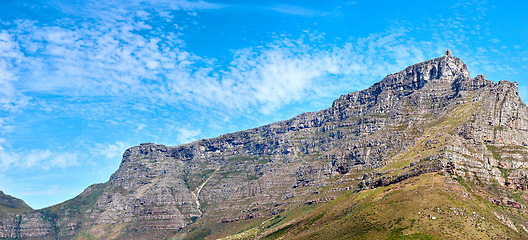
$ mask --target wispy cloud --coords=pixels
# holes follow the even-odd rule
[[[122,142],[117,142],[114,144],[109,144],[95,143],[93,149],[91,150],[92,154],[93,157],[97,157],[101,156],[107,159],[111,159],[114,158],[119,157],[123,154],[126,149],[130,147],[130,144],[129,144]]]
[[[291,15],[302,16],[309,16],[307,17],[316,16],[324,16],[328,14],[328,13],[298,6],[282,4],[279,4],[272,7],[265,8],[267,9],[278,12]]]
[[[53,168],[65,168],[73,166],[79,165],[78,158],[78,153],[72,152],[52,152],[49,150],[45,150],[33,149],[27,152],[14,152],[8,150],[2,146],[0,146],[0,170],[5,171],[12,167],[17,167],[25,169],[32,168],[40,168],[46,170]]]
[[[302,100],[311,94],[322,93],[321,89],[329,90],[328,81],[315,81],[327,78],[343,81],[348,78],[363,76],[378,76],[389,73],[391,65],[399,67],[417,60],[422,56],[416,45],[399,30],[375,35],[339,46],[314,47],[324,39],[314,32],[297,39],[282,38],[263,46],[236,50],[227,69],[218,69],[213,61],[197,56],[187,51],[184,42],[175,34],[163,34],[143,35],[136,32],[144,30],[150,31],[150,24],[131,16],[129,21],[117,23],[111,26],[103,25],[97,26],[68,23],[64,26],[43,26],[36,22],[22,21],[17,22],[17,28],[11,30],[17,37],[16,41],[25,51],[25,55],[14,59],[21,64],[8,66],[6,71],[18,73],[24,80],[19,83],[21,91],[11,90],[16,94],[53,94],[72,97],[116,97],[134,102],[142,101],[150,104],[179,104],[198,105],[222,109],[245,111],[255,108],[268,115],[283,105]],[[377,59],[382,54],[386,59]],[[385,64],[374,64],[380,60]],[[394,60],[395,64],[387,64]],[[358,79],[355,84],[362,82]]]
[[[178,11],[176,10],[193,11],[215,9],[225,8],[225,5],[221,4],[204,1],[170,0],[130,0],[126,1],[118,0],[107,0],[103,1],[95,0],[78,1],[56,0],[49,3],[52,7],[64,14],[87,18],[95,18],[97,19],[111,22],[125,20],[127,14],[135,12],[137,13],[143,11],[142,16],[146,17],[144,9],[154,10],[156,14],[163,15],[170,17],[167,13],[167,11]],[[84,11],[79,11],[80,8]]]
[[[19,44],[13,39],[14,35],[5,30],[1,30],[0,33],[0,111],[6,113],[14,111],[21,107],[23,107],[27,104],[28,98],[21,94],[15,86],[15,83],[18,79],[16,69],[16,65],[21,64],[19,63],[25,59],[19,48]],[[5,117],[0,117],[0,131],[4,127],[3,123],[9,118]]]
[[[12,149],[7,140],[0,138],[0,172],[5,172],[11,168],[30,169],[36,169],[49,170],[55,168],[66,168],[83,165],[93,165],[108,159],[115,160],[119,160],[124,151],[132,145],[123,142],[107,143],[91,143],[89,144],[83,143],[76,146],[71,150],[67,150],[59,148],[51,149],[41,149],[19,150]],[[83,149],[86,151],[82,152],[78,149]]]
[[[191,129],[182,127],[177,129],[178,134],[177,139],[177,140],[180,144],[187,143],[197,140],[197,138],[195,138],[201,134],[201,130],[199,129]]]

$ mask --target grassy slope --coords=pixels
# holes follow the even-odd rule
[[[388,186],[358,192],[348,191],[333,201],[315,206],[303,206],[288,210],[272,218],[254,224],[240,233],[229,236],[224,239],[252,239],[257,235],[265,239],[417,239],[524,239],[528,237],[527,233],[521,229],[517,232],[499,221],[495,214],[506,216],[510,210],[494,205],[487,200],[476,194],[468,194],[470,186],[438,173],[428,173]]]
[[[389,186],[368,190],[354,194],[346,194],[335,203],[324,206],[314,212],[311,216],[325,213],[323,217],[311,224],[307,225],[313,217],[302,220],[291,227],[286,238],[313,239],[412,239],[459,239],[463,238],[474,239],[505,238],[522,239],[521,235],[498,221],[492,212],[500,210],[495,206],[478,196],[464,197],[467,190],[450,178],[433,173],[429,173]]]
[[[33,210],[32,208],[27,205],[24,201],[14,197],[7,195],[0,191],[0,216],[3,216],[4,214],[11,213],[20,213],[27,212]]]
[[[428,173],[391,185],[363,191],[357,193],[349,190],[336,199],[328,203],[307,206],[299,205],[269,219],[263,219],[239,232],[224,239],[252,239],[258,236],[268,239],[441,239],[527,239],[528,233],[522,225],[528,217],[525,210],[492,204],[488,199],[503,196],[511,197],[526,205],[527,194],[520,190],[512,190],[494,185],[488,185],[477,182],[467,182],[438,173]],[[376,172],[390,172],[397,175],[402,167],[407,166],[412,162],[435,153],[443,146],[450,144],[447,138],[457,126],[468,120],[480,106],[480,102],[474,104],[466,103],[450,110],[448,114],[424,125],[425,132],[417,136],[417,145],[397,154],[383,167]],[[322,194],[330,194],[329,189],[321,189]],[[357,174],[349,177],[354,180]],[[426,147],[428,142],[433,144]],[[241,226],[247,226],[241,222]]]

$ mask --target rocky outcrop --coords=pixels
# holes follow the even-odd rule
[[[126,150],[119,168],[106,183],[93,185],[74,199],[46,209],[4,217],[4,228],[11,229],[3,237],[71,238],[81,233],[100,238],[123,237],[131,231],[139,236],[162,232],[170,235],[202,218],[219,224],[245,220],[278,214],[288,207],[292,198],[306,195],[305,204],[314,204],[332,200],[334,196],[312,197],[318,194],[317,189],[338,183],[339,177],[368,170],[350,189],[361,190],[389,185],[429,172],[442,172],[456,178],[494,183],[516,189],[526,189],[527,183],[528,109],[518,96],[517,84],[504,81],[494,83],[481,75],[471,78],[465,64],[448,51],[445,56],[422,62],[390,75],[367,89],[347,94],[334,101],[330,108],[317,112],[305,113],[291,119],[244,131],[224,135],[174,147],[146,143]],[[391,168],[386,167],[403,162],[407,164]]]

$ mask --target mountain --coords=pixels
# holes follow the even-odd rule
[[[5,194],[4,192],[0,191],[0,213],[27,211],[32,210],[32,208],[27,205],[23,200]]]
[[[495,83],[480,75],[472,79],[465,64],[448,50],[444,56],[413,65],[400,72],[392,74],[367,89],[340,96],[328,109],[299,115],[289,120],[174,147],[145,143],[126,150],[119,168],[106,183],[92,185],[77,197],[49,208],[18,213],[16,222],[7,217],[0,218],[0,236],[33,239],[122,239],[130,238],[158,239],[256,239],[461,239],[528,239],[526,204],[528,200],[528,109],[519,97],[517,84],[505,81]]]
[[[21,219],[19,214],[32,211],[34,210],[26,204],[23,200],[5,194],[4,192],[0,191],[0,219],[2,219],[0,226],[0,238],[15,238],[19,237],[14,230],[12,232],[12,227],[16,226]]]

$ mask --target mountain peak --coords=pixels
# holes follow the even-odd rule
[[[388,85],[399,86],[406,88],[418,89],[432,83],[437,86],[446,84],[450,85],[457,81],[470,79],[470,75],[466,65],[461,59],[454,57],[450,50],[447,50],[445,55],[441,57],[429,60],[409,66],[402,71],[389,75],[382,80],[382,85]]]
[[[400,95],[406,95],[420,89],[425,88],[437,92],[450,92],[455,93],[460,90],[460,86],[467,85],[466,83],[471,81],[471,77],[466,65],[461,59],[454,57],[450,50],[446,50],[446,55],[436,58],[412,65],[399,72],[394,73],[387,76],[366,90],[369,94],[377,95],[375,94],[385,91],[390,91]]]
[[[452,57],[454,57],[451,51],[448,49],[446,52],[445,56]]]

